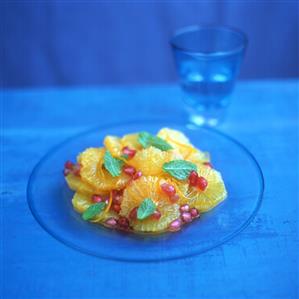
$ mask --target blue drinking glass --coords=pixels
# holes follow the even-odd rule
[[[205,124],[215,126],[223,119],[225,110],[229,103],[236,78],[239,72],[240,66],[244,56],[247,45],[247,39],[244,33],[237,30],[226,27],[203,27],[193,26],[178,30],[170,41],[174,54],[176,64],[183,92],[183,98],[190,116],[191,122],[197,125],[201,125]]]

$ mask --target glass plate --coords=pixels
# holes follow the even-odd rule
[[[96,256],[115,260],[148,261],[174,259],[202,253],[221,245],[243,230],[255,216],[261,203],[264,186],[262,171],[252,154],[240,143],[228,136],[214,129],[206,128],[189,128],[181,124],[164,121],[135,121],[131,122],[110,125],[99,127],[72,137],[48,152],[35,167],[30,177],[27,192],[29,206],[35,218],[42,227],[54,237],[63,243],[82,252]],[[62,174],[63,165],[66,160],[75,160],[78,153],[88,147],[100,147],[106,135],[120,135],[140,131],[148,131],[155,134],[161,127],[170,127],[184,132],[195,146],[211,153],[212,161],[215,168],[221,172],[228,191],[228,198],[218,206],[190,224],[185,226],[179,233],[167,233],[155,236],[151,235],[139,235],[114,231],[95,224],[83,221],[78,213],[73,210],[71,200],[73,192],[68,189]]]

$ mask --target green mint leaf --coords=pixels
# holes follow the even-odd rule
[[[151,134],[147,132],[141,132],[138,137],[138,141],[142,146],[143,148],[147,148],[150,146],[156,147],[157,148],[163,151],[165,151],[169,150],[173,148],[171,145],[161,138],[157,136]]]
[[[197,171],[197,166],[193,163],[188,161],[182,160],[174,160],[163,164],[163,170],[175,178],[180,180],[184,180],[187,179],[190,174],[191,171]]]
[[[149,198],[145,198],[140,205],[137,210],[137,219],[142,220],[146,218],[154,213],[156,209],[156,206],[154,202]]]
[[[121,160],[113,157],[109,151],[107,149],[104,156],[104,165],[107,171],[114,177],[119,176],[121,173],[122,167],[124,162]]]
[[[96,203],[90,206],[86,209],[82,215],[82,218],[85,220],[89,220],[96,216],[97,215],[101,213],[106,205],[104,202],[99,202],[101,203]]]
[[[142,132],[140,134],[139,132],[138,138],[138,142],[143,146],[141,147],[146,148],[150,146],[150,139],[152,135],[147,132]]]

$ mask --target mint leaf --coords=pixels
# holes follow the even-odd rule
[[[193,163],[188,161],[182,160],[174,160],[163,164],[163,170],[175,178],[180,180],[184,180],[187,179],[190,174],[191,171],[197,171],[197,166]]]
[[[146,148],[150,146],[150,139],[152,135],[147,132],[142,132],[140,134],[139,132],[138,138],[138,142],[143,146],[141,147]]]
[[[113,157],[109,151],[107,149],[104,156],[104,165],[107,171],[114,177],[119,176],[121,173],[122,168],[123,164],[123,161],[119,159]]]
[[[156,209],[156,206],[154,202],[149,198],[145,198],[140,205],[137,210],[137,219],[142,220],[146,218],[154,213]]]
[[[91,219],[103,211],[103,210],[106,205],[104,202],[99,202],[101,203],[96,203],[90,206],[86,209],[82,215],[82,218],[85,220],[89,220]]]
[[[138,141],[142,146],[143,148],[147,148],[150,146],[156,147],[157,148],[163,151],[165,151],[169,150],[173,148],[171,145],[161,138],[157,136],[151,134],[147,132],[141,132],[138,137]]]

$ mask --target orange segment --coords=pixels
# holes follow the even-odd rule
[[[122,145],[121,144],[121,139],[115,136],[107,136],[104,140],[104,146],[109,150],[112,155],[112,156],[117,157],[121,156]]]
[[[89,185],[81,180],[81,178],[70,173],[65,178],[68,185],[71,190],[81,192],[79,193],[84,193],[91,194],[95,193],[95,190]]]
[[[114,157],[120,157],[122,154],[122,149],[127,146],[132,149],[138,150],[142,148],[138,141],[138,135],[139,134],[135,133],[133,134],[129,134],[125,135],[121,138],[114,136],[108,136],[104,139],[104,143],[105,147],[109,150]]]
[[[206,167],[202,166],[198,166],[198,175],[204,177],[208,181],[208,185],[206,189],[202,191],[194,187],[189,186],[188,182],[180,183],[178,181],[176,185],[180,198],[179,204],[184,204],[188,203],[191,207],[195,207],[201,212],[205,212],[213,208],[221,202],[227,197],[227,193],[221,174],[217,171],[213,169]]]
[[[91,201],[91,196],[77,192],[76,192],[73,197],[72,202],[74,209],[81,214],[91,205],[93,204],[92,199]],[[115,212],[111,211],[109,211],[106,207],[105,211],[95,217],[90,221],[93,222],[102,222],[111,217],[117,218],[118,216]]]
[[[126,175],[122,173],[119,177],[112,177],[109,173],[103,166],[103,159],[105,151],[103,148],[89,148],[82,153],[81,153],[78,159],[81,166],[80,174],[81,174],[82,181],[87,183],[92,186],[95,190],[97,192],[109,191],[113,189],[120,189],[124,188],[127,183],[128,183],[130,178]]]
[[[144,232],[161,232],[166,230],[168,226],[171,222],[179,217],[179,206],[170,202],[167,196],[159,192],[160,186],[164,181],[158,177],[150,176],[144,176],[139,179],[133,182],[125,189],[121,206],[121,210],[120,215],[128,217],[133,208],[138,207],[145,198],[151,198],[156,205],[161,214],[161,218],[159,220],[155,220],[150,217],[143,220],[132,220],[131,224],[134,230]]]
[[[162,151],[154,147],[151,147],[144,149],[137,152],[133,159],[129,160],[127,163],[132,166],[136,169],[141,171],[143,175],[148,176],[161,176],[165,175],[162,168],[163,164],[172,160],[182,158],[179,154],[172,150],[166,151]]]
[[[208,153],[204,152],[201,151],[197,149],[191,144],[189,140],[182,132],[175,130],[167,128],[164,128],[159,131],[157,135],[165,140],[169,143],[182,155],[183,159],[185,159],[189,161],[194,163],[198,163],[209,162],[210,160]]]

